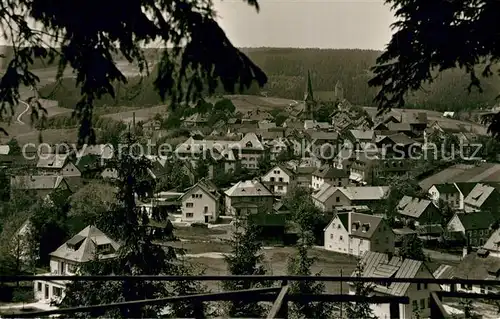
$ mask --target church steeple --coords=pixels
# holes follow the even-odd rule
[[[309,70],[308,69],[307,76],[307,80],[305,93],[304,97],[304,101],[314,101],[313,94],[312,83]]]
[[[335,97],[337,100],[338,101],[342,101],[344,98],[344,91],[341,83],[339,82],[341,81],[337,81],[336,85],[335,86]]]
[[[304,117],[308,119],[313,119],[314,107],[315,102],[314,101],[312,83],[310,73],[308,69],[307,76],[307,80],[305,93],[304,97],[305,109]]]

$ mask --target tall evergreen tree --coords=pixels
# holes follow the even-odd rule
[[[312,274],[311,268],[315,261],[315,258],[309,256],[308,252],[311,248],[313,240],[312,233],[308,232],[307,234],[301,234],[302,237],[297,244],[297,250],[294,256],[291,257],[288,262],[288,275],[311,276]],[[311,302],[297,301],[292,304],[291,310],[295,318],[329,318],[333,309],[333,304],[326,302]],[[325,292],[325,285],[323,282],[301,281],[291,283],[290,293],[309,294],[321,294]],[[315,276],[321,276],[321,273],[316,273]]]
[[[127,147],[122,148],[121,154],[116,154],[108,165],[119,173],[115,183],[118,189],[117,202],[110,211],[100,214],[97,219],[97,227],[120,244],[116,258],[110,261],[104,260],[98,260],[82,265],[81,272],[96,275],[175,275],[180,273],[185,274],[186,270],[176,260],[176,252],[170,247],[158,246],[157,241],[171,239],[173,228],[166,215],[155,212],[150,216],[139,209],[136,204],[136,197],[142,199],[151,196],[154,188],[154,181],[147,172],[152,163],[143,156],[141,158],[130,145],[135,141],[129,135]],[[62,302],[63,306],[70,307],[97,304],[104,302],[111,302],[153,299],[175,294],[166,283],[162,282],[129,280],[122,282],[77,282],[69,285],[66,296]],[[98,316],[130,318],[158,317],[163,311],[166,305],[150,305],[146,306],[132,306],[102,311],[93,311],[79,316],[88,318]],[[174,311],[177,316],[183,316],[177,304]],[[151,221],[164,226],[151,226]],[[187,317],[193,312],[188,310]]]
[[[231,254],[225,256],[225,260],[227,264],[230,275],[266,275],[266,270],[263,264],[263,256],[261,252],[262,246],[257,237],[258,231],[257,226],[251,223],[239,219],[235,224],[235,231],[231,243],[232,249]],[[232,318],[240,317],[247,318],[253,318],[262,317],[265,309],[259,302],[243,301],[228,301],[224,316]],[[223,288],[229,291],[256,288],[267,286],[268,282],[259,282],[244,280],[237,280],[233,281],[228,281],[223,283]]]
[[[425,261],[427,258],[423,250],[423,244],[422,240],[415,235],[405,236],[402,243],[399,251],[399,255],[403,258],[413,259],[414,260]]]
[[[311,268],[315,261],[315,258],[309,256],[308,252],[312,247],[315,241],[314,235],[314,231],[318,223],[318,216],[320,215],[317,208],[313,204],[305,191],[297,191],[293,194],[297,195],[289,201],[293,220],[297,225],[299,229],[299,239],[296,245],[297,252],[288,260],[288,275],[312,276]],[[292,304],[292,311],[296,318],[326,318],[330,316],[333,308],[332,303],[322,302],[309,302],[297,301]],[[303,281],[291,282],[291,292],[303,294],[319,294],[325,292],[325,284],[321,282]],[[322,274],[317,272],[316,277]]]
[[[370,308],[370,304],[366,302],[352,302],[347,304],[346,311],[347,318],[356,318],[375,319],[377,318],[374,314],[372,309]],[[358,296],[369,296],[373,293],[374,289],[373,284],[369,283],[360,282],[360,281],[353,282],[354,290],[354,294]],[[364,269],[364,265],[360,259],[359,259],[354,273],[355,277],[363,277]]]

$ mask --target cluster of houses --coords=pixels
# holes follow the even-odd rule
[[[210,156],[208,176],[195,182],[187,189],[158,193],[150,203],[137,203],[147,211],[166,205],[185,223],[217,223],[222,216],[233,218],[263,214],[288,214],[284,199],[297,187],[310,189],[312,203],[323,213],[331,217],[325,225],[323,242],[324,250],[361,257],[365,266],[363,276],[499,279],[500,273],[500,231],[497,226],[500,215],[497,208],[500,200],[500,164],[480,163],[454,165],[420,181],[420,187],[429,195],[421,198],[403,196],[397,207],[398,228],[394,228],[375,208],[389,196],[391,185],[373,186],[373,178],[381,173],[404,173],[411,169],[409,145],[424,144],[429,135],[449,132],[469,141],[486,133],[469,126],[428,120],[426,113],[393,111],[380,117],[357,113],[343,96],[341,86],[337,85],[334,94],[327,95],[329,99],[338,103],[338,110],[333,113],[331,122],[318,122],[307,118],[314,106],[313,91],[309,88],[303,103],[291,104],[286,110],[293,116],[278,127],[268,112],[256,112],[243,119],[231,119],[206,131],[204,114],[195,114],[184,120],[184,125],[191,128],[193,135],[175,147],[175,154],[185,161],[188,175],[203,156]],[[113,149],[107,145],[97,145],[86,149],[77,160],[70,154],[44,154],[22,170],[13,170],[21,164],[7,152],[0,154],[0,164],[17,172],[11,176],[11,189],[30,190],[44,198],[57,188],[75,192],[83,185],[86,172],[96,168],[95,163],[113,157]],[[93,226],[89,226],[51,253],[50,274],[73,275],[79,266],[94,257],[113,258],[120,245]],[[423,262],[396,257],[396,243],[409,234],[414,234],[425,241],[438,241],[451,238],[457,239],[465,249],[463,261],[457,266],[443,265],[433,272]],[[422,317],[428,317],[430,309],[429,291],[449,288],[422,284],[395,283],[375,285],[375,293],[385,295],[410,296],[410,305],[400,305],[400,318],[410,318],[416,308]],[[44,280],[43,275],[33,284],[37,300],[46,301],[63,298],[66,282]],[[260,173],[252,179],[238,181],[225,188],[218,188],[212,180],[217,169],[229,174],[241,168]],[[148,156],[154,165],[150,175],[155,179],[170,162],[158,156]],[[480,287],[460,287],[464,290],[484,293],[495,292],[496,288],[485,285]],[[375,312],[381,319],[389,312],[388,305],[373,305]],[[156,120],[142,127],[151,135],[161,129]],[[97,176],[104,179],[116,177],[116,172],[102,169]],[[396,158],[390,151],[394,145],[402,146],[403,157]],[[261,164],[266,157],[273,164],[263,173]],[[443,222],[443,206],[453,213]],[[324,147],[327,143],[330,147],[325,154]]]

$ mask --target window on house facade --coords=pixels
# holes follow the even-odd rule
[[[333,239],[333,234],[330,234],[330,239]]]
[[[424,309],[426,308],[426,304],[425,299],[421,299],[420,302],[420,309]]]
[[[283,186],[278,186],[278,190],[283,190]]]
[[[275,180],[274,176],[273,178],[272,176],[270,179],[271,182],[274,182]]]
[[[412,309],[415,310],[413,311],[418,310],[418,302],[415,300],[413,300],[412,303]]]
[[[343,236],[341,236],[339,237],[340,241],[343,241]]]
[[[186,213],[186,218],[192,218],[193,217],[193,213]]]
[[[72,264],[68,264],[68,271],[72,273],[75,273],[76,269],[77,269],[76,265]]]
[[[62,294],[62,288],[56,287],[54,285],[53,290],[53,295],[57,297],[60,297]]]
[[[336,201],[337,203],[340,202],[340,197],[336,197]]]
[[[37,285],[37,291],[42,291],[42,283],[38,282]]]
[[[283,178],[281,176],[279,179],[279,182],[283,182]]]
[[[192,208],[193,207],[193,203],[186,203],[186,207],[188,208]]]

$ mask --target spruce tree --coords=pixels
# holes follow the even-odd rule
[[[315,261],[315,258],[309,256],[308,252],[312,247],[314,243],[314,228],[318,221],[319,212],[306,194],[307,193],[297,192],[298,197],[292,199],[291,203],[293,220],[299,228],[299,239],[296,245],[297,252],[289,259],[288,266],[288,275],[312,276],[311,268]],[[330,316],[333,309],[333,304],[326,302],[313,302],[297,301],[292,304],[291,310],[295,318],[326,318]],[[291,293],[308,294],[320,294],[325,292],[325,284],[321,282],[305,281],[291,282]],[[317,272],[316,277],[322,274]]]
[[[378,318],[374,314],[368,302],[352,302],[347,304],[346,310],[347,318],[359,318],[374,319]],[[373,293],[374,289],[373,284],[357,281],[353,281],[354,290],[354,294],[358,296],[369,296]],[[359,258],[354,274],[355,278],[363,277],[364,270],[364,266],[363,262]]]
[[[312,233],[302,234],[303,238],[300,239],[297,248],[296,254],[290,258],[288,265],[288,275],[310,276],[312,275],[311,268],[315,261],[315,258],[309,256],[308,252],[312,245]],[[294,317],[299,318],[329,318],[334,307],[331,303],[325,302],[315,302],[297,301],[292,303],[291,311]],[[290,293],[307,294],[321,294],[325,292],[325,285],[323,282],[303,281],[293,281],[291,285]],[[321,272],[314,275],[317,276],[321,276]]]
[[[120,154],[115,154],[113,160],[109,163],[109,167],[116,170],[118,174],[116,181],[117,193],[117,203],[112,205],[112,209],[99,215],[97,219],[97,227],[120,244],[120,248],[116,253],[117,257],[110,260],[95,260],[85,264],[79,269],[82,273],[94,275],[170,275],[187,274],[187,269],[182,267],[176,259],[176,253],[173,248],[159,245],[158,241],[170,240],[173,236],[172,231],[173,227],[168,220],[166,215],[155,212],[150,217],[136,205],[136,196],[140,199],[151,197],[154,186],[154,181],[147,172],[152,163],[143,156],[139,156],[131,146],[135,141],[129,134],[126,147],[122,147]],[[66,296],[62,302],[61,306],[70,307],[159,298],[179,294],[179,287],[184,283],[178,283],[172,286],[164,282],[130,280],[122,282],[75,282],[67,288]],[[158,317],[165,309],[167,305],[147,305],[145,306],[130,306],[102,311],[93,311],[82,314],[72,314],[71,317],[77,317],[91,318],[99,316],[125,318],[145,318]],[[189,317],[194,313],[186,307],[180,307],[179,303],[170,307],[177,317]],[[198,288],[194,282],[184,288],[192,293]],[[182,314],[182,308],[187,312]],[[153,221],[155,226],[151,225]]]
[[[261,252],[262,246],[257,237],[258,231],[257,226],[246,221],[238,220],[235,224],[235,229],[231,243],[232,249],[231,254],[225,256],[225,260],[227,264],[230,275],[266,275],[266,270],[263,264],[263,256]],[[259,302],[254,302],[246,300],[235,300],[227,303],[224,316],[232,318],[238,317],[251,318],[263,317],[265,309]],[[242,290],[263,287],[269,284],[266,282],[260,282],[244,280],[236,280],[234,281],[227,281],[223,283],[223,288],[227,291]]]

